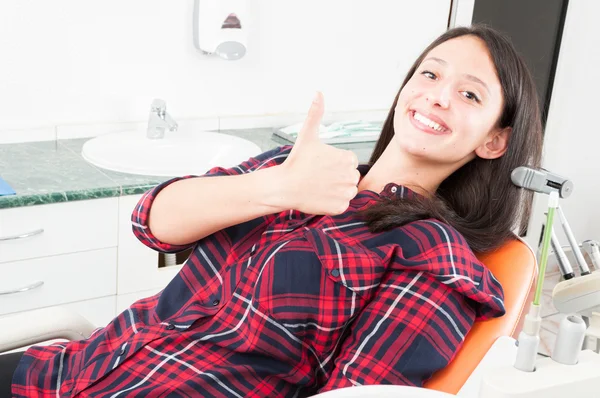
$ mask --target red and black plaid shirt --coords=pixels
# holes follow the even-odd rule
[[[409,196],[415,193],[390,182],[380,194],[363,190],[352,200],[346,212],[337,216],[312,216],[293,210],[265,216],[221,230],[189,246],[194,250],[180,272],[162,292],[136,302],[105,327],[99,329],[87,340],[28,349],[14,376],[13,394],[18,397],[56,396],[231,397],[297,397],[354,385],[379,384],[419,385],[452,360],[475,320],[503,315],[503,290],[488,269],[478,261],[461,235],[451,227],[430,218],[380,233],[370,233],[356,212],[376,202],[382,196]],[[159,251],[174,252],[188,248],[160,243],[147,226],[148,212],[157,193],[175,178],[144,194],[132,216],[134,234],[145,244]],[[240,174],[281,164],[292,148],[286,145],[267,152],[230,169],[214,168],[202,177]],[[369,167],[359,166],[363,176]]]

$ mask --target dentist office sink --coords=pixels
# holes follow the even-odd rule
[[[85,160],[92,164],[101,168],[124,173],[170,177],[187,175],[191,174],[198,175],[203,174],[215,166],[232,167],[262,152],[259,146],[245,139],[226,134],[211,132],[200,132],[178,131],[170,132],[159,138],[149,138],[145,131],[135,130],[102,135],[87,141],[82,148],[82,155]]]

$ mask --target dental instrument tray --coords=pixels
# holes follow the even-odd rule
[[[376,142],[380,135],[384,122],[380,122],[357,120],[352,121],[336,122],[328,126],[320,125],[319,130],[319,136],[323,143],[328,144],[339,144],[365,142]],[[287,127],[274,129],[273,134],[287,141],[294,143],[302,127],[303,123],[299,123]]]

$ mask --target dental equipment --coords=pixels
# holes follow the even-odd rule
[[[551,242],[553,250],[556,254],[556,259],[560,269],[561,273],[565,280],[572,279],[575,275],[573,271],[572,267],[568,259],[557,238],[553,227],[552,232]]]
[[[567,179],[543,169],[537,170],[528,167],[522,166],[516,168],[511,174],[511,179],[514,184],[520,187],[540,193],[549,194],[552,192],[557,191],[561,198],[566,198],[571,195],[573,188],[573,183]]]
[[[592,240],[587,240],[582,242],[582,246],[589,256],[595,269],[598,270],[600,269],[600,243],[596,241]]]
[[[570,196],[573,190],[573,183],[569,180],[563,177],[543,169],[537,170],[527,167],[522,166],[515,169],[511,174],[511,179],[514,184],[520,187],[540,193],[549,194],[556,191],[562,199]],[[586,275],[590,273],[589,268],[583,256],[567,220],[560,206],[557,206],[556,211],[557,211],[564,231],[571,246],[582,275]],[[563,274],[567,280],[568,267]]]
[[[580,269],[582,276],[590,274],[590,270],[578,244],[574,236],[570,226],[561,208],[557,207],[558,214],[564,231],[571,246]]]
[[[600,389],[600,355],[590,350],[582,350],[586,332],[585,323],[581,317],[571,313],[587,314],[591,312],[594,326],[599,324],[600,313],[593,312],[600,309],[600,273],[590,274],[586,263],[582,270],[582,276],[578,278],[571,278],[556,284],[553,293],[553,302],[558,311],[568,314],[560,324],[558,335],[551,358],[537,359],[537,350],[539,343],[539,332],[541,325],[541,294],[547,262],[549,245],[553,242],[559,263],[564,260],[561,266],[564,275],[569,273],[568,263],[552,228],[554,214],[557,210],[573,251],[579,250],[567,222],[558,205],[559,197],[565,198],[571,194],[574,185],[568,180],[544,170],[535,170],[525,167],[519,167],[512,172],[511,178],[515,185],[540,193],[549,194],[546,224],[543,233],[539,275],[534,298],[517,341],[518,346],[514,365],[501,367],[487,373],[483,379],[480,391],[480,398],[513,398],[517,397],[546,398],[563,397],[570,394],[579,397],[595,397]],[[600,338],[600,327],[587,329],[588,336],[593,333]]]
[[[526,315],[523,329],[518,338],[518,349],[514,367],[522,371],[531,372],[535,371],[535,362],[537,355],[539,344],[539,333],[541,325],[541,295],[547,263],[548,254],[551,238],[553,232],[552,227],[555,209],[558,207],[558,201],[559,195],[557,190],[552,190],[549,195],[546,226],[543,234],[541,258],[538,279],[533,302],[530,306],[530,312]]]

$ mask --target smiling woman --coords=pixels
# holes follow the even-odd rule
[[[452,361],[476,321],[502,316],[505,312],[502,286],[471,249],[490,249],[509,236],[521,203],[518,189],[510,182],[510,172],[517,166],[538,164],[540,137],[535,88],[524,65],[506,39],[485,27],[452,29],[431,44],[412,67],[393,104],[370,163],[359,165],[356,154],[322,143],[318,131],[324,111],[324,97],[318,92],[294,146],[277,147],[230,168],[216,167],[202,175],[188,175],[168,180],[144,194],[132,213],[132,231],[141,242],[158,252],[192,251],[182,269],[159,294],[139,300],[87,340],[27,349],[13,377],[13,396],[125,396],[306,397],[321,392],[357,385],[392,384],[419,386]]]
[[[480,39],[469,34],[444,42],[432,50],[417,69],[402,91],[395,111],[395,124],[396,138],[403,148],[415,156],[419,156],[435,163],[435,168],[438,175],[449,174],[477,156],[486,159],[496,159],[505,153],[511,126],[503,128],[498,127],[498,121],[503,105],[502,89],[493,62],[487,54],[486,44]],[[433,141],[418,131],[445,136]],[[434,192],[438,186],[428,186],[428,192]],[[406,125],[406,118],[410,121],[413,129]]]
[[[424,195],[408,200],[385,201],[363,212],[372,232],[382,231],[420,219],[430,217],[443,220],[460,231],[475,252],[490,251],[511,237],[514,230],[527,226],[533,193],[524,191],[512,184],[510,174],[515,167],[526,165],[539,168],[541,153],[542,133],[536,88],[528,69],[507,38],[487,27],[475,25],[451,30],[442,35],[425,50],[410,69],[393,104],[369,163],[373,165],[372,171],[378,169]],[[367,177],[361,184],[365,188],[370,183]]]

